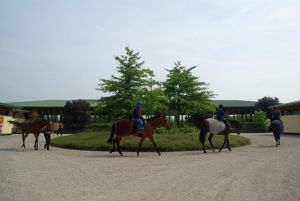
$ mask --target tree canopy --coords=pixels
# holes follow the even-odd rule
[[[90,121],[91,117],[90,116],[90,104],[87,102],[83,100],[77,100],[73,101],[67,101],[64,107],[63,114],[63,119],[64,127],[68,129],[71,129],[82,128],[87,125]]]
[[[271,119],[272,115],[272,111],[268,108],[271,106],[278,105],[279,103],[279,99],[276,97],[272,98],[274,97],[264,96],[263,98],[259,99],[258,100],[256,104],[255,105],[255,110],[260,110],[265,112],[267,117],[267,118]]]
[[[168,72],[167,78],[165,82],[163,82],[164,90],[165,94],[169,101],[169,109],[176,111],[177,122],[179,119],[179,115],[184,114],[191,112],[200,113],[208,111],[213,110],[215,106],[213,104],[210,100],[214,96],[212,92],[207,89],[208,84],[199,80],[199,78],[193,75],[192,72],[197,66],[188,67],[184,66],[179,61],[174,64],[174,66],[171,70],[167,70]]]
[[[139,55],[139,52],[136,52],[128,47],[125,47],[126,55],[116,56],[115,59],[118,63],[117,68],[118,76],[113,75],[110,80],[105,79],[101,79],[99,84],[100,88],[97,89],[110,94],[110,96],[102,97],[99,101],[98,107],[98,111],[104,113],[113,115],[119,117],[123,115],[127,115],[133,108],[137,101],[142,101],[146,107],[145,106],[145,111],[151,113],[152,111],[163,107],[160,100],[163,99],[161,90],[160,83],[154,80],[154,74],[152,70],[143,67],[144,63]]]

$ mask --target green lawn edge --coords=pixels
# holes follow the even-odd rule
[[[109,138],[109,134],[106,132],[84,132],[76,134],[54,138],[51,143],[51,146],[63,148],[68,149],[83,150],[102,151],[110,151],[113,145],[106,143],[107,139]],[[203,150],[199,142],[199,133],[186,133],[184,134],[155,134],[154,137],[160,151],[165,152],[184,151]],[[122,151],[136,151],[139,143],[140,138],[133,136],[123,137],[121,143]],[[251,140],[243,136],[231,135],[229,137],[231,147],[238,147],[247,145],[251,144]],[[150,151],[156,151],[149,139],[146,139],[143,144],[141,151],[147,152]],[[217,149],[222,145],[224,136],[215,135],[213,139],[213,143]],[[206,149],[211,149],[207,140],[205,145]]]

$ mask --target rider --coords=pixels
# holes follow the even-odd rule
[[[281,114],[280,111],[278,111],[276,107],[274,107],[272,113],[271,121],[276,120],[280,120],[281,122],[280,118]]]
[[[284,133],[284,126],[282,120],[280,119],[281,115],[280,111],[278,111],[276,107],[274,107],[272,112],[271,123],[269,127],[269,131],[272,131],[276,142],[276,146],[280,145],[280,135]]]
[[[216,114],[217,121],[218,120],[224,122],[225,125],[228,130],[230,129],[230,122],[227,120],[226,115],[224,111],[224,108],[222,104],[220,104],[217,109]]]
[[[133,117],[134,121],[137,126],[137,130],[139,137],[142,133],[142,132],[144,125],[145,122],[140,110],[142,105],[142,102],[138,101],[140,102],[137,102],[134,110],[133,111]]]

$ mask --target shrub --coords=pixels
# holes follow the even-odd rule
[[[254,117],[254,121],[255,125],[258,130],[258,131],[265,132],[267,131],[269,122],[266,116],[266,112],[259,110],[257,111],[255,111]]]

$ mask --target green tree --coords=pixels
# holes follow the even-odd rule
[[[268,126],[269,122],[267,116],[266,117],[266,112],[260,110],[256,110],[258,111],[255,111],[254,116],[254,122],[258,131],[267,131]]]
[[[64,127],[68,129],[76,129],[85,127],[88,123],[90,123],[91,118],[90,115],[90,104],[87,102],[83,100],[77,100],[73,101],[67,101],[64,107],[63,114],[63,119]]]
[[[144,63],[139,55],[139,53],[127,47],[125,49],[127,55],[116,56],[115,59],[118,62],[117,69],[119,76],[112,76],[110,80],[101,79],[99,84],[100,88],[98,90],[111,94],[110,96],[103,97],[99,100],[98,107],[98,111],[106,114],[110,114],[116,117],[127,115],[131,111],[134,106],[136,101],[144,101],[146,106],[148,101],[152,102],[152,104],[155,105],[155,98],[158,83],[154,79],[154,73],[149,69],[143,68]],[[148,111],[153,110],[154,106],[152,109],[148,107]],[[149,99],[149,95],[154,97],[150,98]]]
[[[152,115],[154,114],[158,111],[162,111],[167,110],[166,104],[167,102],[167,100],[164,94],[164,92],[162,88],[162,84],[160,82],[156,81],[151,78],[148,82],[146,88],[145,86],[143,90],[143,95],[141,99],[143,103],[145,103],[143,107],[143,113],[150,115]]]
[[[258,100],[256,104],[255,103],[255,108],[256,110],[260,110],[266,112],[267,118],[271,119],[272,115],[272,110],[268,108],[271,106],[278,105],[279,103],[279,99],[276,97],[272,98],[274,97],[264,96],[263,98],[259,99]]]
[[[258,110],[263,110],[261,111],[267,112],[268,108],[268,107],[276,105],[280,104],[279,103],[279,99],[276,97],[273,98],[273,97],[264,96],[263,98],[259,99],[258,100],[256,104],[255,105],[255,109]]]
[[[179,61],[175,63],[175,65],[172,70],[167,70],[168,72],[167,78],[165,82],[163,82],[164,90],[165,94],[168,98],[169,102],[169,109],[176,111],[176,120],[179,124],[179,116],[182,114],[186,114],[190,112],[194,112],[199,113],[213,110],[216,108],[210,100],[214,96],[212,92],[208,90],[207,86],[208,84],[204,82],[199,81],[199,78],[192,74],[192,70],[196,68],[196,66],[190,67],[188,68],[184,66]]]

